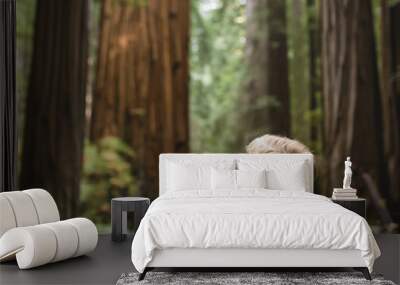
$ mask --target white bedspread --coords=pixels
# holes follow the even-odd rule
[[[155,249],[176,248],[273,248],[330,249],[359,249],[367,267],[372,271],[374,260],[381,254],[366,220],[354,213],[341,207],[322,196],[304,192],[250,189],[238,191],[222,193],[217,197],[194,191],[185,191],[184,194],[168,193],[156,199],[152,204],[141,222],[132,244],[132,261],[136,269],[141,273],[151,260]]]

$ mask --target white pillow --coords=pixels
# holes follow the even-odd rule
[[[265,170],[255,170],[251,171],[243,170],[222,170],[213,168],[211,172],[212,182],[212,190],[239,190],[242,188],[267,188],[267,178]]]
[[[220,169],[235,169],[236,164],[236,160],[215,160],[211,161],[206,159],[175,159],[166,161],[166,185],[167,191],[201,190],[211,190],[211,168]]]
[[[251,170],[253,171],[245,170],[236,170],[237,182],[237,188],[267,188],[267,172],[264,168],[263,170]]]
[[[279,190],[302,191],[306,191],[309,184],[307,172],[308,170],[307,166],[306,161],[302,160],[296,161],[283,159],[269,160],[268,161],[260,159],[238,159],[238,169],[241,170],[263,170],[263,169],[267,171],[267,189]]]
[[[306,192],[306,186],[307,184],[302,165],[297,167],[289,170],[290,171],[285,172],[277,169],[269,170],[267,173],[268,187],[269,189],[278,190],[302,191]]]
[[[210,175],[211,167],[186,166],[182,165],[173,163],[169,163],[169,169],[168,167],[169,176],[167,181],[168,185],[168,189],[171,191],[199,190],[206,190],[211,188],[211,180]]]
[[[217,169],[213,168],[212,169],[211,173],[212,189],[214,190],[223,189],[227,189],[232,190],[236,189],[236,170]]]

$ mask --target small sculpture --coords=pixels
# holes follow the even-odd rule
[[[347,159],[345,162],[344,180],[343,181],[343,189],[352,189],[351,184],[352,172],[351,165],[352,167],[352,162],[350,161],[350,157],[347,157]]]

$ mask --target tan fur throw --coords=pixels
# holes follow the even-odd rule
[[[255,139],[246,147],[246,152],[255,154],[260,153],[310,153],[310,150],[303,144],[298,141],[290,139],[286,137],[282,137],[274,135],[267,135],[262,136]]]

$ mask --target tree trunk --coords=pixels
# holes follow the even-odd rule
[[[37,2],[33,57],[29,90],[27,98],[20,183],[22,188],[42,187],[50,192],[56,201],[63,218],[72,217],[78,214],[79,193],[84,131],[85,90],[87,69],[88,21],[88,1],[74,0],[67,1],[39,0]]]
[[[398,173],[400,172],[400,140],[399,136],[400,126],[398,118],[394,88],[395,87],[392,72],[392,55],[390,37],[391,37],[390,16],[389,6],[388,5],[387,0],[381,0],[381,51],[382,56],[381,61],[381,94],[383,121],[384,147],[385,157],[388,167],[388,182],[390,189],[390,196],[388,197],[389,207],[395,208],[400,196],[400,182]]]
[[[370,1],[360,0],[346,1],[338,0],[321,1],[322,23],[322,69],[324,112],[324,150],[328,168],[327,173],[329,178],[327,189],[334,187],[341,187],[344,167],[343,162],[347,156],[351,156],[355,170],[353,187],[358,188],[361,196],[365,195],[365,189],[360,174],[365,172],[369,174],[383,192],[388,189],[384,187],[385,163],[383,156],[383,141],[381,136],[382,124],[381,119],[382,115],[380,103],[373,22]]]
[[[400,223],[400,178],[398,174],[400,171],[400,140],[399,136],[400,128],[400,4],[399,2],[389,8],[389,18],[390,42],[387,44],[390,44],[390,74],[391,94],[393,99],[392,104],[392,110],[395,114],[393,120],[393,128],[396,128],[397,140],[393,145],[393,147],[396,151],[397,161],[396,160],[397,166],[390,165],[392,173],[396,173],[393,176],[397,181],[391,185],[393,200],[392,212],[397,223]]]
[[[129,143],[137,154],[133,163],[135,173],[142,182],[141,188],[143,193],[152,198],[158,197],[158,154],[165,152],[187,152],[189,140],[188,123],[188,88],[189,76],[188,72],[189,16],[190,10],[189,1],[175,0],[150,0],[141,4],[124,0],[107,0],[103,1],[100,33],[100,42],[93,103],[93,112],[91,124],[91,140],[95,142],[106,136],[117,136]]]
[[[247,80],[245,88],[246,93],[242,106],[249,106],[245,113],[244,123],[245,135],[244,139],[248,141],[256,136],[267,132],[273,134],[290,136],[290,114],[288,72],[287,46],[286,27],[286,7],[285,1],[277,0],[249,0],[247,3],[247,24],[246,31],[247,35],[246,50],[247,63],[248,67],[247,76]]]
[[[320,100],[318,99],[318,95],[321,91],[320,80],[321,82],[320,73],[320,65],[318,64],[320,61],[320,33],[318,17],[317,13],[318,9],[317,8],[318,4],[313,0],[307,0],[307,7],[308,13],[307,17],[308,23],[309,47],[309,63],[310,101],[311,121],[310,138],[312,149],[318,153],[321,149],[321,128],[319,114],[318,110],[320,109]]]
[[[305,14],[307,13],[305,0],[292,0],[290,3],[288,22],[290,38],[288,36],[289,49],[291,56],[289,59],[289,66],[290,92],[291,96],[290,100],[291,106],[290,110],[291,116],[291,135],[305,144],[310,146],[310,132],[311,126],[309,117],[310,113],[310,85],[309,83],[311,79],[309,75],[308,47],[309,41],[307,41],[307,23],[305,20]]]
[[[0,1],[0,137],[0,192],[5,191],[16,191],[16,171],[17,149],[16,94],[16,61],[15,46],[16,40],[16,0]]]
[[[393,90],[396,103],[397,117],[397,121],[400,122],[400,4],[399,2],[394,5],[390,7],[390,19],[391,41],[391,55],[392,59],[391,72],[391,78],[393,78]]]

